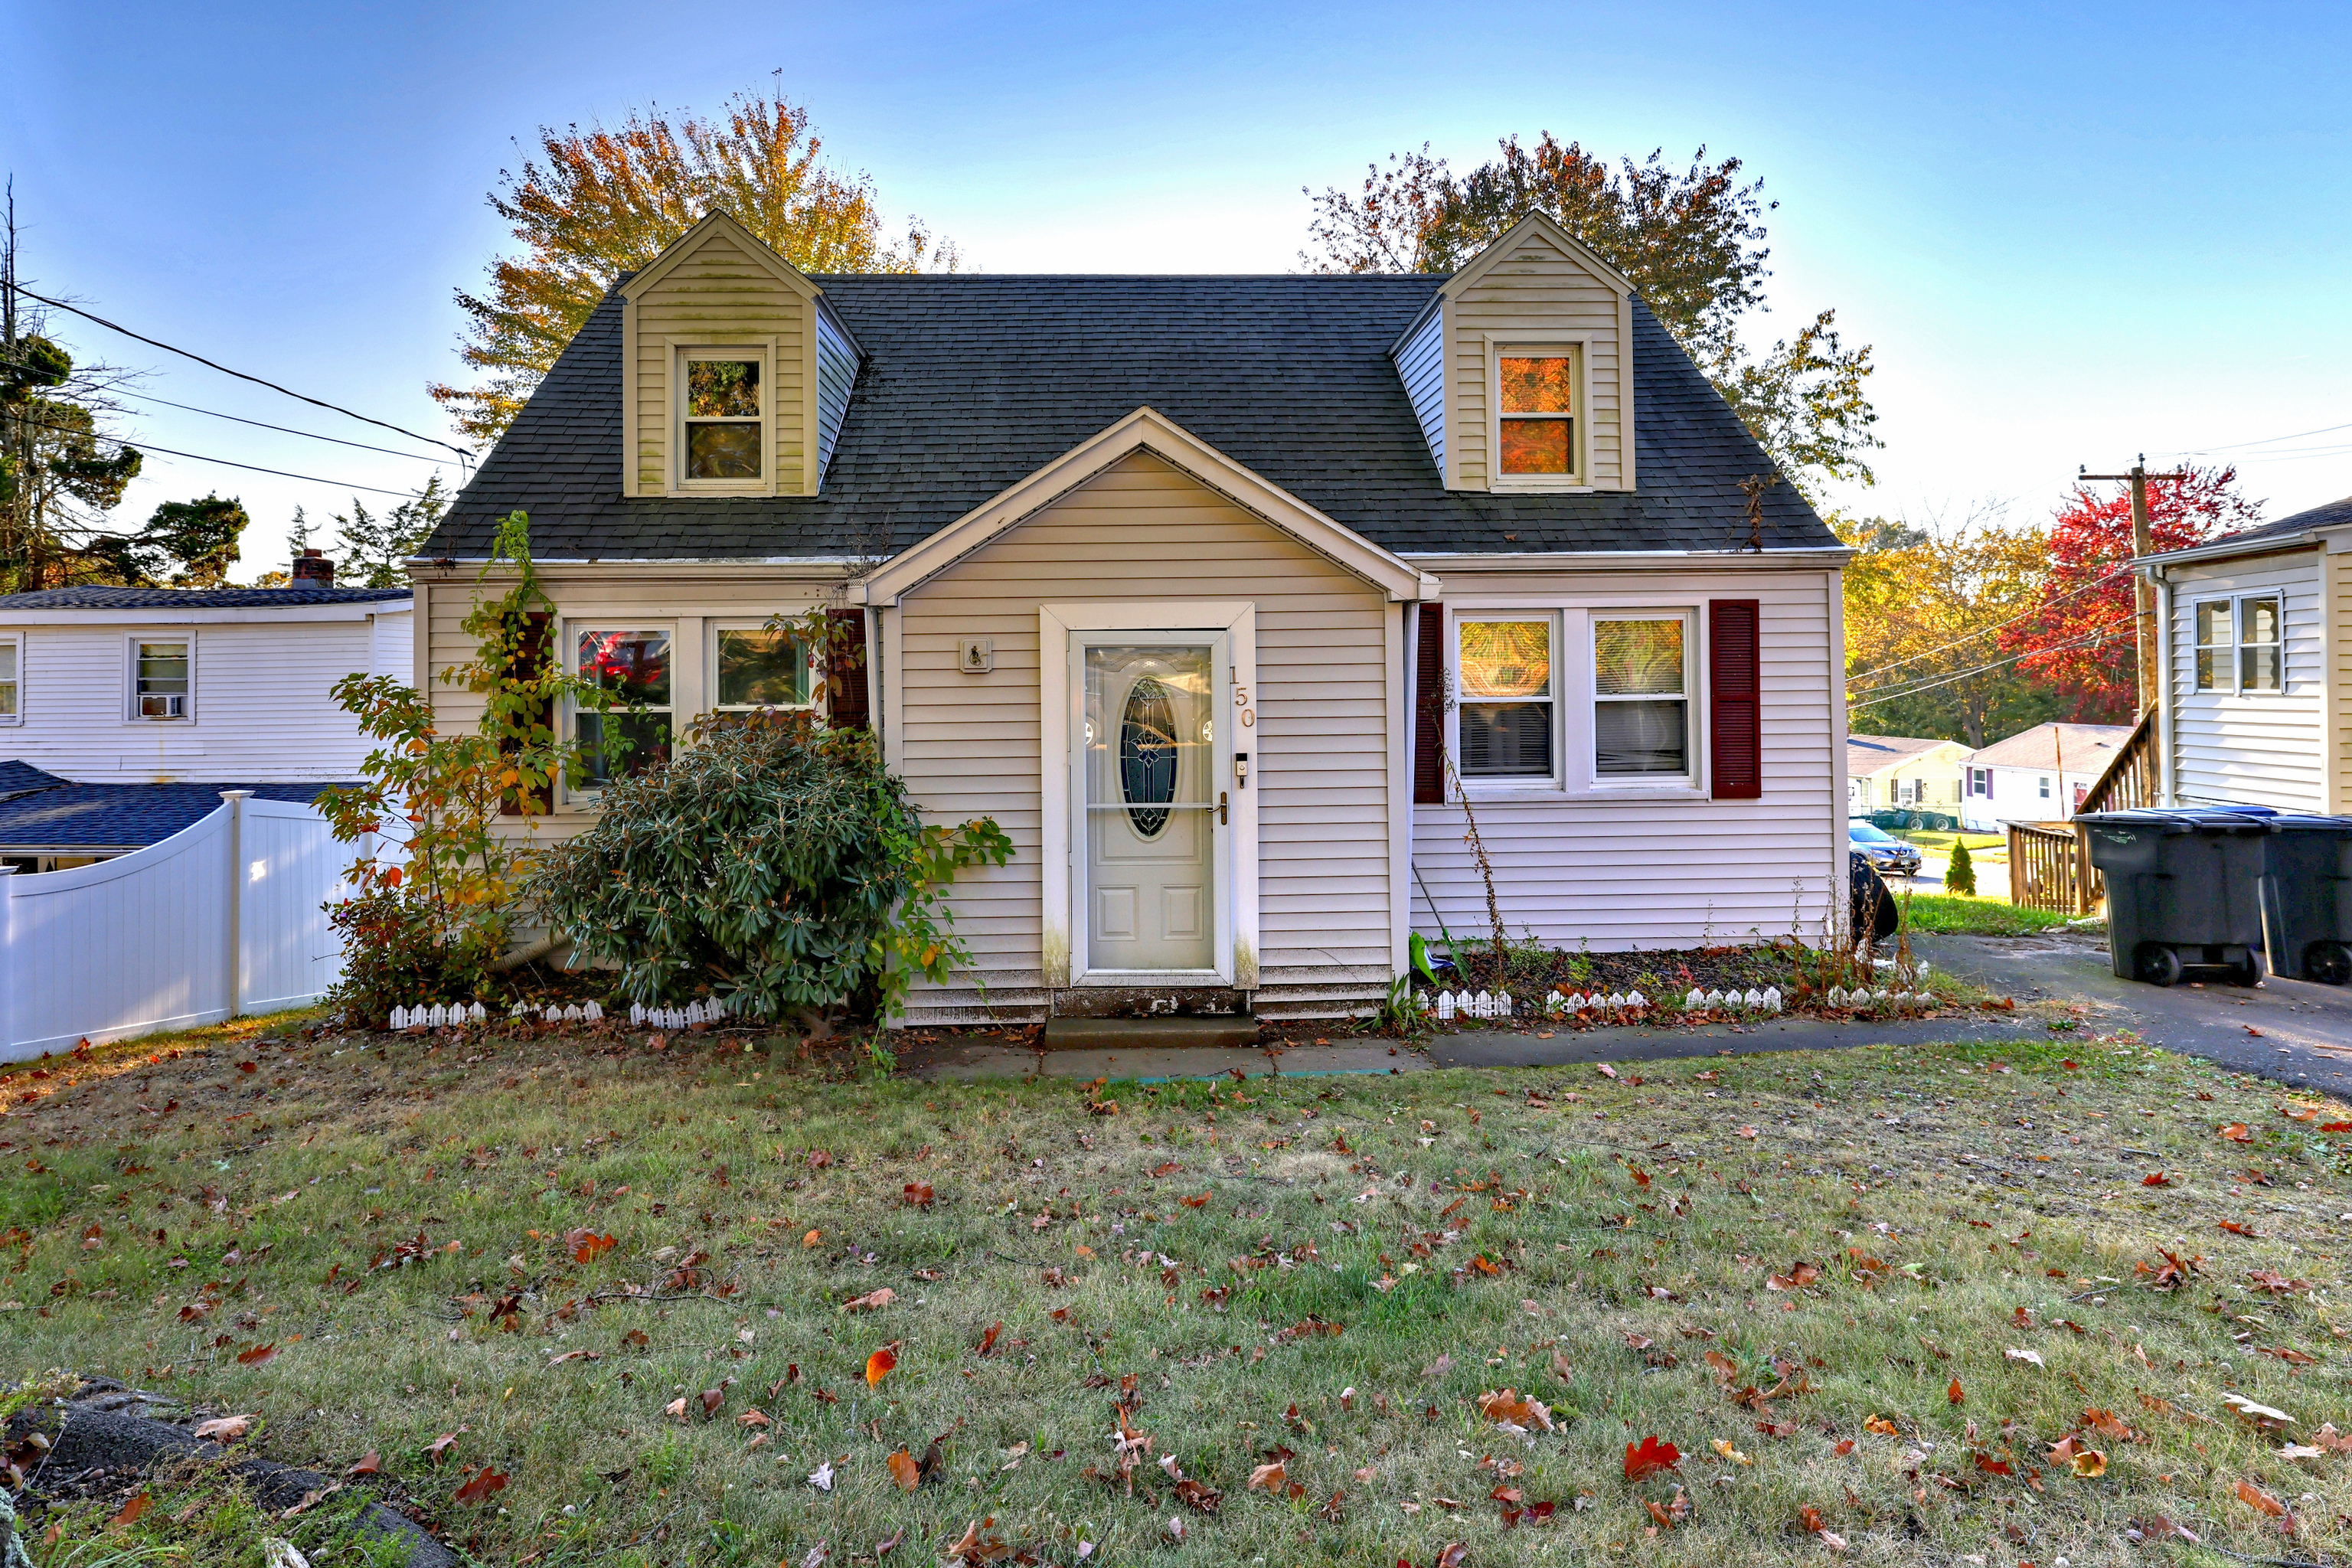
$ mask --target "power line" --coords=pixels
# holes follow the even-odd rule
[[[1866,701],[1847,700],[1849,709],[1863,709],[1916,695],[2015,663],[2024,658],[2084,646],[2104,640],[2134,617],[2126,616],[2105,624],[2089,634],[2065,642],[2032,649],[1964,671],[1874,697]]]
[[[2256,440],[2196,449],[2184,449],[2183,455],[2237,450],[2341,430],[2352,429],[2352,423],[2339,425]]]
[[[2067,593],[2042,603],[2011,619],[1982,629],[1935,649],[1915,655],[1848,677],[1849,683],[1864,680],[1910,663],[1930,658],[2042,614],[2046,610],[2099,586],[2112,578],[2131,569],[2132,563],[2126,562]]]
[[[266,379],[231,369],[204,356],[144,335],[75,306],[35,293],[19,284],[9,284],[16,292],[44,304],[74,314],[125,336],[191,360],[226,374],[266,387],[293,398],[452,451],[470,461],[474,452],[436,438],[424,436],[336,405],[303,395]]]
[[[103,440],[142,453],[153,453],[330,486],[341,489],[361,490],[408,500],[414,493],[303,475],[197,454],[188,453],[31,419],[19,419],[19,423],[35,427],[96,440]]]
[[[142,393],[131,393],[123,395],[139,401],[150,402],[210,416],[315,440],[444,466],[464,466],[446,459],[436,459],[422,454],[414,454],[294,429],[174,402]]]

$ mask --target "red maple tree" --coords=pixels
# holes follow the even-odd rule
[[[2059,691],[2070,721],[2129,722],[2137,712],[2137,681],[2133,574],[2116,571],[2134,554],[2128,484],[2108,485],[2079,482],[2055,513],[2037,613],[2001,634],[2004,652],[2023,655],[2017,668]],[[2234,467],[2190,468],[2179,478],[2151,475],[2147,486],[2150,532],[2156,552],[2183,549],[2259,521],[2260,503],[2239,494]]]

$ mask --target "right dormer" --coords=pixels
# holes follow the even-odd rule
[[[1634,489],[1631,282],[1557,223],[1539,214],[1524,218],[1447,280],[1391,352],[1447,489],[1566,493]]]

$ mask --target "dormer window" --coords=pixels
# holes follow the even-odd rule
[[[767,445],[763,356],[745,350],[684,350],[680,478],[686,487],[735,488],[761,481],[764,472],[763,453]]]
[[[1539,488],[1578,487],[1584,484],[1578,415],[1580,407],[1580,352],[1571,346],[1549,349],[1502,348],[1496,353],[1496,445],[1499,484]]]

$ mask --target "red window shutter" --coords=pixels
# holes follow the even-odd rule
[[[846,630],[848,638],[833,652],[829,671],[829,725],[840,729],[868,729],[871,710],[868,699],[866,618],[863,609],[845,609],[828,612],[836,626]]]
[[[1720,799],[1756,799],[1762,795],[1760,729],[1759,601],[1718,599],[1708,602],[1709,723],[1712,796]]]
[[[545,612],[530,612],[526,616],[528,630],[523,640],[516,673],[523,679],[536,679],[543,674],[551,654],[552,616]],[[527,796],[517,789],[503,792],[499,810],[501,816],[539,815],[550,810],[552,803],[543,797]],[[551,737],[554,733],[556,721],[553,700],[549,700],[538,718]],[[521,749],[519,742],[511,738],[500,742],[501,752],[510,754]]]
[[[1442,804],[1444,800],[1444,616],[1441,605],[1427,603],[1420,607],[1414,679],[1413,709],[1414,735],[1412,799],[1415,804]]]

